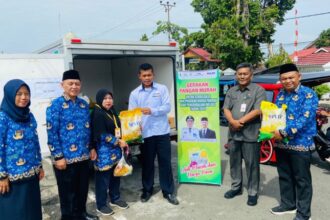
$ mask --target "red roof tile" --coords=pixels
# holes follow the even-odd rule
[[[313,53],[318,49],[316,48],[307,48],[309,49],[305,49],[303,50],[297,51],[297,56],[299,57],[303,57],[309,55]],[[294,53],[290,55],[290,57],[292,60],[295,54]]]
[[[329,62],[330,62],[330,47],[325,47],[321,48],[311,48],[299,51],[298,52],[298,60],[297,65],[323,65]],[[290,57],[292,60],[295,54],[291,54]]]
[[[182,54],[186,54],[189,50],[190,51],[198,56],[202,57],[205,60],[211,62],[220,62],[220,60],[216,59],[212,59],[211,56],[211,54],[207,51],[201,48],[189,48]]]

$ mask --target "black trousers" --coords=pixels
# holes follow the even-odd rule
[[[165,135],[162,135],[149,137],[144,139],[144,143],[141,148],[142,158],[142,179],[143,191],[152,193],[153,189],[154,181],[154,163],[156,155],[158,160],[159,170],[159,176],[160,184],[162,191],[164,195],[171,194],[174,192],[174,184],[171,163],[171,146],[169,133]]]
[[[42,218],[41,199],[39,181],[38,176],[33,177],[26,180],[15,182],[10,182],[10,191],[4,194],[0,194],[0,220],[41,220]]]
[[[89,179],[88,171],[89,167],[89,160],[84,161],[71,164],[68,164],[66,170],[59,170],[54,167],[54,170],[57,182],[60,201],[61,212],[62,216],[61,220],[68,219],[79,219],[86,211],[86,204],[88,191]]]
[[[311,157],[311,152],[297,152],[290,150],[285,150],[276,148],[277,168],[279,176],[279,180],[281,199],[281,206],[288,208],[297,208],[297,215],[303,219],[308,219],[311,215],[311,203],[313,191],[312,186],[312,181],[310,169]]]
[[[108,192],[109,194],[110,200],[112,203],[116,201],[120,198],[120,177],[116,177],[112,174],[116,166],[115,164],[110,170],[104,171],[96,171],[95,174],[95,186],[96,204],[98,209],[100,209],[105,206],[106,206],[107,202]]]

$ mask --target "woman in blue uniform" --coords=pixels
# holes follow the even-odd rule
[[[113,214],[113,210],[107,203],[108,192],[110,199],[110,205],[123,209],[129,208],[126,202],[120,199],[120,194],[119,190],[120,186],[120,177],[115,177],[113,173],[115,166],[122,156],[122,152],[121,147],[127,146],[126,142],[119,139],[120,137],[120,121],[113,107],[113,98],[112,93],[105,89],[100,89],[96,96],[96,104],[91,117],[92,125],[92,144],[94,149],[91,152],[91,158],[95,159],[95,187],[97,211],[103,215],[109,215]]]
[[[44,176],[44,172],[42,168],[40,149],[37,132],[37,124],[35,119],[29,108],[30,104],[30,88],[24,81],[17,79],[8,81],[4,87],[4,96],[1,104],[0,115],[0,210],[1,220],[10,220],[14,219],[25,220],[38,220],[42,219],[41,203],[41,199],[39,182]]]

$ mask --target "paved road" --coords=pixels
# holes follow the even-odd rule
[[[100,219],[109,220],[115,219],[120,220],[150,220],[176,219],[185,220],[215,220],[219,219],[224,220],[288,220],[293,219],[294,215],[278,216],[272,215],[269,211],[270,208],[277,205],[279,200],[279,191],[277,171],[275,166],[267,165],[261,165],[261,172],[260,195],[257,207],[251,207],[246,205],[247,198],[246,183],[243,195],[230,200],[225,199],[223,195],[230,187],[229,165],[228,156],[224,152],[223,145],[226,140],[226,128],[221,127],[221,137],[225,137],[221,140],[222,156],[223,185],[219,186],[191,184],[183,184],[177,185],[178,197],[180,204],[179,206],[170,205],[167,201],[162,198],[162,194],[159,188],[158,174],[155,178],[155,193],[148,203],[140,203],[139,198],[141,191],[141,168],[138,161],[134,159],[134,171],[133,175],[122,178],[121,190],[122,194],[122,198],[129,202],[130,208],[126,210],[121,210],[115,209],[115,214],[108,217],[103,217]],[[323,162],[318,159],[317,155],[314,155],[312,169],[314,193],[312,205],[312,220],[330,220],[330,165]],[[44,215],[44,219],[59,219],[59,207],[57,193],[56,183],[49,163],[49,159],[45,159],[44,164],[47,173],[45,180],[41,182],[42,188],[42,192]],[[88,202],[88,210],[94,212],[95,208],[94,185],[91,179],[90,192]],[[172,141],[172,149],[173,153],[172,164],[176,180],[177,160],[177,144]]]

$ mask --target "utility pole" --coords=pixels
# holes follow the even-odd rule
[[[176,3],[174,1],[173,4],[170,4],[168,0],[166,3],[163,3],[163,1],[160,1],[160,5],[164,6],[165,10],[165,13],[167,13],[167,20],[168,36],[168,40],[170,43],[171,39],[171,34],[170,19],[170,11],[174,6],[175,8]]]

